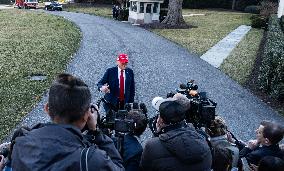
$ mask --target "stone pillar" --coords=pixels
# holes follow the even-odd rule
[[[278,18],[280,18],[283,14],[284,16],[284,0],[279,0],[278,13]]]

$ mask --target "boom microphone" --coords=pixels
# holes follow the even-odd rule
[[[187,85],[183,84],[180,84],[179,88],[180,86],[180,89],[187,89]]]

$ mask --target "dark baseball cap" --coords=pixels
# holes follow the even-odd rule
[[[162,103],[161,103],[159,107],[159,110],[160,116],[166,124],[174,124],[183,121],[185,119],[185,115],[186,111],[183,106],[182,104],[181,104],[177,101],[166,101]]]

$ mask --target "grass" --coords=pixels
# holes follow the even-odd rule
[[[20,10],[14,9],[12,10],[0,10],[0,23],[1,27],[0,32],[0,96],[1,101],[0,106],[0,139],[2,140],[16,124],[20,122],[22,118],[26,115],[41,98],[44,92],[49,86],[55,75],[65,70],[67,64],[70,60],[73,53],[78,49],[81,37],[80,31],[74,24],[59,17],[37,12],[33,12],[25,10]],[[47,76],[47,80],[43,81],[31,81],[27,78],[33,74],[42,74]]]
[[[204,54],[208,50],[228,34],[239,26],[244,24],[245,25],[250,25],[250,19],[251,14],[247,14],[227,11],[207,10],[185,9],[183,11],[183,15],[192,14],[205,14],[204,16],[200,16],[184,17],[185,21],[190,25],[195,26],[197,28],[185,29],[162,29],[164,30],[158,29],[152,31],[168,39],[177,43],[186,48],[190,51],[200,55]]]
[[[257,29],[252,29],[237,46],[225,60],[223,64],[220,67],[221,70],[239,83],[243,85],[248,79],[251,74],[255,61],[260,43],[263,36],[263,30]]]
[[[65,11],[73,12],[84,13],[94,15],[100,16],[108,18],[112,18],[112,6],[110,5],[100,5],[92,6],[86,5],[70,4],[66,4],[68,5],[64,5],[64,7],[63,7]]]

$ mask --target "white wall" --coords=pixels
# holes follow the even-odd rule
[[[278,14],[278,18],[280,18],[283,14],[284,16],[284,0],[279,0]]]

